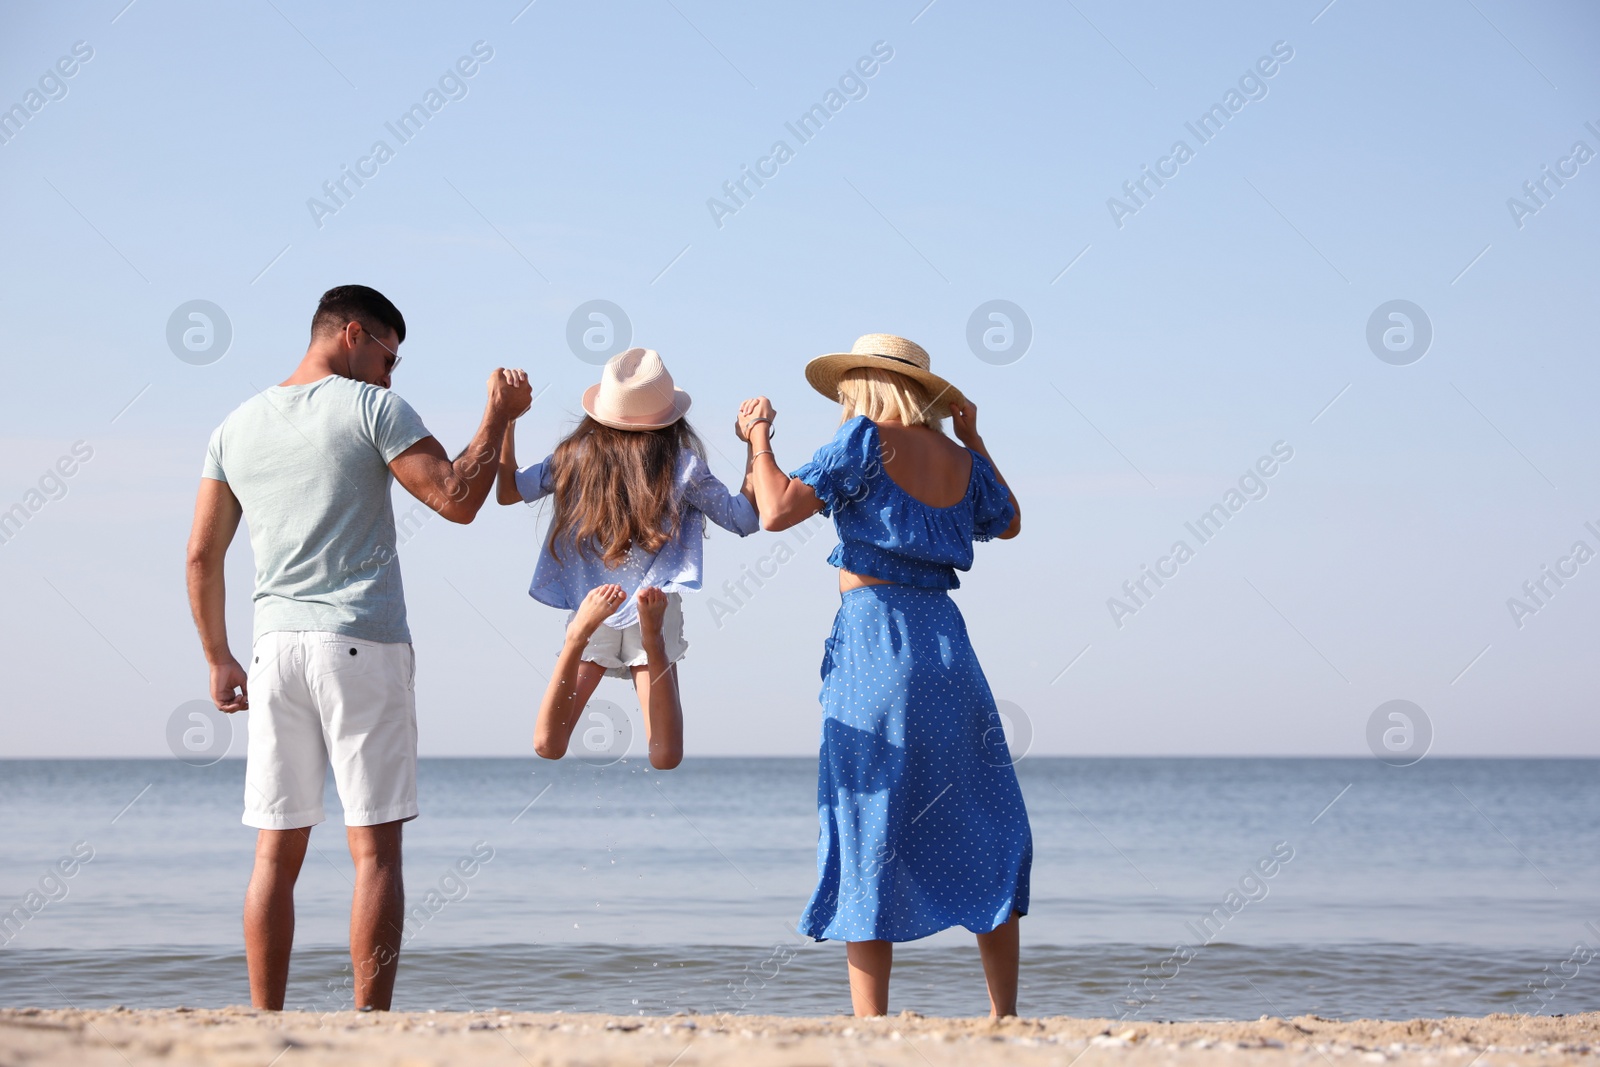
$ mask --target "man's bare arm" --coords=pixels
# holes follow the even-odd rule
[[[194,521],[187,551],[187,587],[192,612],[210,670],[211,697],[220,711],[231,712],[248,709],[247,674],[231,653],[226,630],[224,565],[226,554],[242,517],[242,508],[226,482],[203,477],[198,491]]]
[[[524,372],[498,368],[489,380],[489,397],[482,423],[468,445],[453,462],[437,439],[431,436],[418,441],[388,464],[396,479],[411,494],[449,521],[465,524],[474,519],[497,480],[499,447],[507,425],[528,408],[532,395]]]

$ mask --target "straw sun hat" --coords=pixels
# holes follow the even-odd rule
[[[857,338],[849,353],[825,354],[810,360],[805,367],[806,378],[815,389],[831,400],[838,400],[838,384],[844,373],[852,369],[869,368],[895,372],[915,381],[925,388],[931,398],[928,411],[937,419],[949,417],[951,404],[966,404],[965,397],[957,387],[929,370],[930,356],[922,347],[907,339],[889,334],[868,334]]]
[[[631,348],[611,358],[604,366],[601,381],[584,392],[581,405],[589,416],[603,425],[617,429],[638,431],[662,429],[679,420],[690,409],[691,399],[688,393],[675,387],[673,379],[656,351],[642,348]]]

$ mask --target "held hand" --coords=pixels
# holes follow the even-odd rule
[[[231,657],[225,662],[211,665],[210,670],[211,696],[216,707],[223,712],[230,713],[249,709],[247,689],[248,681],[247,673],[236,660]]]
[[[739,414],[736,420],[735,431],[741,441],[749,441],[749,434],[754,424],[751,420],[764,418],[770,420],[775,419],[775,408],[764,395],[743,401],[740,406]],[[772,423],[761,423],[771,429]]]
[[[491,375],[488,383],[489,403],[490,411],[511,420],[518,418],[528,410],[532,401],[531,386],[525,371],[518,369],[497,368]]]
[[[957,438],[969,448],[976,448],[981,441],[977,426],[977,406],[968,399],[963,403],[951,404],[952,427]]]

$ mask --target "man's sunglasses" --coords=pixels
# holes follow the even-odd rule
[[[392,372],[400,365],[403,357],[394,349],[385,344],[370,330],[363,326],[364,330],[370,338],[392,356],[393,360],[388,369]]]

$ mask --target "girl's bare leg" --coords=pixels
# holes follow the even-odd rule
[[[991,1005],[991,1018],[998,1018],[1016,1015],[1020,946],[1020,915],[1014,912],[1007,921],[989,933],[976,935]]]
[[[604,674],[604,668],[597,664],[581,660],[581,656],[589,640],[598,628],[626,600],[626,595],[618,584],[598,586],[588,593],[568,626],[562,648],[542,699],[535,726],[534,747],[540,757],[555,760],[564,756],[579,716]]]
[[[657,769],[668,770],[679,766],[683,754],[681,702],[675,665],[668,661],[663,630],[663,619],[668,602],[666,594],[656,587],[639,590],[637,598],[640,621],[641,639],[647,658],[646,666],[631,668],[644,719],[650,764]]]
[[[847,942],[847,952],[850,990],[854,1015],[858,1017],[879,1016],[888,1014],[888,993],[893,950],[893,942],[881,940]]]

